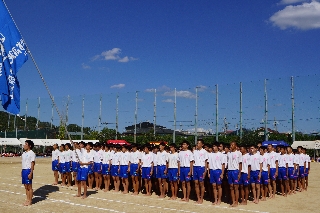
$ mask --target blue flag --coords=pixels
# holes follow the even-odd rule
[[[13,114],[19,114],[20,110],[20,88],[19,83],[17,77],[17,73],[21,66],[26,62],[28,58],[25,43],[21,36],[12,19],[7,9],[2,0],[0,0],[0,91],[2,103],[3,108],[7,111]]]

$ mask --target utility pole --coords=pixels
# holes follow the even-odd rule
[[[153,120],[154,126],[154,133],[153,133],[155,138],[156,134],[156,89],[154,89],[154,122]]]
[[[135,123],[134,136],[134,143],[136,143],[136,139],[137,129],[137,118],[138,104],[138,91],[136,91],[136,96],[135,103],[136,101],[135,112],[135,118],[134,125]]]
[[[66,111],[66,129],[68,125],[68,115],[69,105],[70,97],[69,94],[67,98]]]
[[[98,125],[98,131],[100,134],[101,128],[101,122],[102,108],[102,95],[100,94],[99,108],[99,112]]]
[[[26,107],[25,120],[24,131],[28,130],[27,129],[27,118],[28,104],[28,98],[26,101]]]
[[[83,134],[84,124],[84,97],[83,95],[82,104],[82,119],[81,134],[81,140],[83,140],[83,136],[84,132]]]
[[[295,116],[294,112],[295,108],[294,99],[294,80],[292,75],[291,80],[291,92],[292,108],[292,142],[296,141],[295,140]]]
[[[218,142],[218,133],[219,135],[218,128],[218,84],[216,84],[216,142]]]
[[[175,138],[176,140],[176,89],[175,87],[174,94],[174,124],[173,139],[173,143],[177,142],[176,141]]]
[[[117,140],[118,130],[118,117],[119,109],[118,100],[119,96],[117,93],[116,102],[116,135],[115,139]]]
[[[265,102],[265,110],[264,127],[265,141],[268,141],[268,135],[267,124],[268,120],[267,113],[268,113],[267,106],[267,80],[266,78],[264,82],[264,86]]]
[[[243,118],[242,117],[243,113],[242,108],[242,93],[243,95],[242,88],[242,82],[240,82],[240,144],[242,141],[243,131],[242,126],[242,122]]]
[[[38,131],[39,128],[40,118],[40,96],[38,99],[38,116],[36,126]]]
[[[195,117],[195,144],[197,143],[198,137],[197,125],[198,119],[198,88],[200,87],[196,87],[196,102]]]
[[[53,115],[54,111],[54,104],[52,103],[51,117],[51,121],[50,128],[51,130],[53,125],[53,121],[54,113]],[[52,98],[53,102],[54,100],[54,95]]]

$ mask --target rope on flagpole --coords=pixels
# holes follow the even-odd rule
[[[21,36],[25,44],[27,51],[31,58],[34,64],[47,91],[53,104],[60,119],[62,121],[63,119],[51,93],[47,84],[36,62],[28,46],[21,33],[12,16],[4,0],[3,1],[3,2],[12,20]],[[71,136],[68,131],[66,126],[65,130],[66,134],[67,134],[70,141],[74,149],[75,149],[73,141],[72,142]],[[77,151],[75,150],[76,156],[78,161],[80,161]]]

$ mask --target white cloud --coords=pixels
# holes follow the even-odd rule
[[[113,85],[109,88],[116,88],[120,89],[126,86],[124,85],[126,84],[116,84],[118,85]]]
[[[320,28],[320,3],[317,1],[313,0],[313,1],[309,3],[305,3],[298,5],[295,6],[291,5],[285,7],[284,9],[277,12],[272,16],[271,16],[269,20],[273,23],[274,26],[278,26],[279,28],[283,30],[291,27],[303,30],[315,29]]]
[[[201,92],[207,89],[207,87],[202,85],[200,85],[196,87],[199,89],[197,90]]]
[[[130,61],[138,60],[138,58],[130,57],[129,56],[121,57],[120,56],[122,52],[123,51],[119,48],[113,48],[113,49],[102,52],[100,55],[97,55],[92,58],[92,61],[99,60],[115,60],[119,62],[126,63]]]
[[[164,99],[166,100],[162,100],[162,102],[170,103],[174,103],[174,100],[172,99]]]
[[[84,63],[81,64],[83,69],[90,69],[92,68],[88,65]]]
[[[150,88],[145,90],[147,92],[154,92],[155,89],[156,89],[157,93],[158,92],[170,91],[170,88],[168,86],[164,85],[163,86],[156,88]]]
[[[176,96],[179,97],[187,98],[191,99],[195,99],[196,97],[196,95],[189,91],[185,91],[181,90],[182,91],[176,91]],[[163,94],[165,96],[175,96],[175,91],[168,91]]]
[[[309,0],[282,0],[278,3],[281,4],[287,5],[290,4],[294,4],[302,2],[305,2]]]

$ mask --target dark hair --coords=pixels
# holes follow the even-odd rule
[[[30,148],[32,150],[34,146],[34,142],[31,140],[27,140],[24,142],[28,143],[28,145]]]
[[[69,150],[71,148],[71,144],[70,143],[66,143],[65,146],[68,146]]]
[[[266,150],[268,148],[265,146],[260,146],[259,148],[263,150]]]
[[[212,147],[215,146],[219,147],[220,145],[220,143],[216,142],[214,143],[213,143]]]
[[[166,143],[162,141],[159,145],[164,146],[166,146]]]
[[[87,145],[90,145],[88,146],[93,147],[93,143],[92,142],[88,142]]]
[[[187,140],[183,140],[181,144],[181,145],[185,143],[186,144],[189,146],[190,146],[190,144]]]
[[[204,140],[201,138],[196,140],[198,141],[196,142],[200,141],[203,145],[204,144]]]
[[[143,148],[147,148],[150,152],[152,149],[152,148],[150,144],[146,144]]]
[[[177,147],[175,143],[172,143],[168,146],[171,147],[172,147],[176,149]]]
[[[268,147],[270,144],[273,148],[273,145],[270,143],[269,142]]]
[[[83,141],[82,141],[78,144],[83,144],[81,145],[86,146],[86,143]]]

